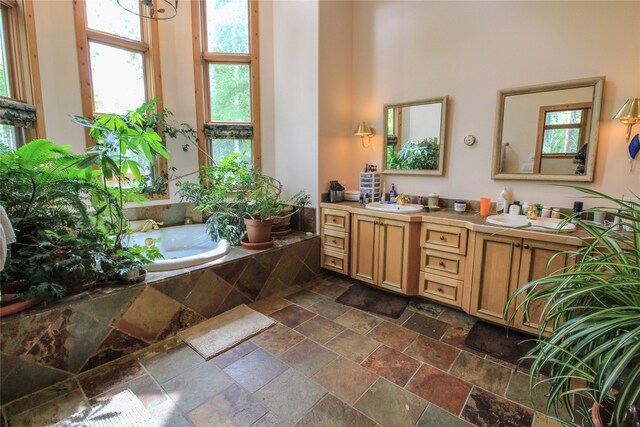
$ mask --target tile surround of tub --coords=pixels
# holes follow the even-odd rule
[[[302,280],[308,280],[317,274],[320,245],[320,237],[303,233],[294,233],[278,241],[275,247],[267,251],[251,252],[236,248],[221,261],[170,274],[149,274],[147,282],[131,286],[106,286],[65,299],[48,306],[43,305],[20,314],[3,319],[0,323],[0,357],[2,365],[0,380],[0,394],[3,406],[13,400],[47,387],[72,376],[115,360],[172,336],[179,330],[193,325],[243,303],[251,303],[278,293]]]

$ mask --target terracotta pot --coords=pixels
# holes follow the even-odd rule
[[[6,306],[0,307],[0,318],[14,314],[23,311],[36,305],[42,302],[42,298],[38,297],[29,300],[23,301],[19,301],[15,303]]]
[[[67,288],[67,295],[70,295],[79,293],[93,288],[96,287],[97,281],[95,280],[90,282],[89,282],[79,286],[76,286]]]
[[[262,243],[267,242],[271,239],[271,235],[272,220],[255,220],[248,218],[244,218],[245,223],[247,231],[247,238],[250,243]]]

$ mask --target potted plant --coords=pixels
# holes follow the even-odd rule
[[[108,279],[112,280],[116,280],[123,284],[131,284],[138,283],[145,280],[146,276],[146,271],[143,266],[150,264],[157,259],[162,258],[162,255],[156,245],[143,246],[135,244],[136,245],[130,245],[123,249],[115,249],[112,244],[109,250],[105,251],[100,259],[100,264]]]
[[[546,412],[563,404],[572,416],[578,410],[595,424],[624,425],[628,421],[627,408],[640,403],[640,206],[639,202],[614,198],[590,189],[576,187],[580,192],[620,208],[593,208],[588,211],[604,211],[623,219],[626,231],[618,231],[618,225],[602,225],[571,216],[564,221],[573,220],[586,234],[581,247],[571,254],[576,258],[576,263],[540,279],[530,282],[511,296],[505,311],[512,305],[526,316],[530,306],[541,303],[544,308],[540,322],[541,326],[535,347],[524,357],[533,360],[530,373],[532,390],[536,385],[543,366],[550,366],[550,376],[540,381],[551,383]],[[543,335],[545,325],[553,325],[553,332],[547,336]],[[610,413],[610,421],[602,421],[603,408]],[[569,422],[563,421],[564,425],[574,425]]]

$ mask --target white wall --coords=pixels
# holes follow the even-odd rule
[[[511,2],[462,2],[360,1],[354,3],[353,38],[353,100],[352,126],[364,119],[377,128],[382,128],[382,104],[402,102],[437,96],[450,95],[445,177],[389,177],[386,181],[396,183],[400,191],[412,194],[426,194],[434,190],[444,197],[474,199],[486,196],[496,199],[503,185],[510,187],[517,199],[525,199],[564,207],[571,206],[576,191],[542,184],[519,181],[495,181],[490,178],[497,92],[499,89],[597,76],[605,76],[595,180],[591,187],[618,196],[631,190],[640,191],[640,171],[636,160],[634,173],[629,173],[627,148],[624,141],[625,127],[611,119],[627,98],[640,96],[640,41],[635,31],[640,10],[640,2],[545,2],[533,1]],[[365,163],[382,163],[382,136],[376,135],[373,150],[356,149],[351,169],[343,171],[345,175],[356,174]],[[472,148],[462,144],[466,134],[474,134],[478,141]]]

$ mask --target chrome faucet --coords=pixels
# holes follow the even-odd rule
[[[158,230],[160,225],[163,225],[163,222],[157,222],[152,219],[147,219],[149,220],[146,220],[142,227],[140,231],[143,232],[147,232],[149,229]]]

